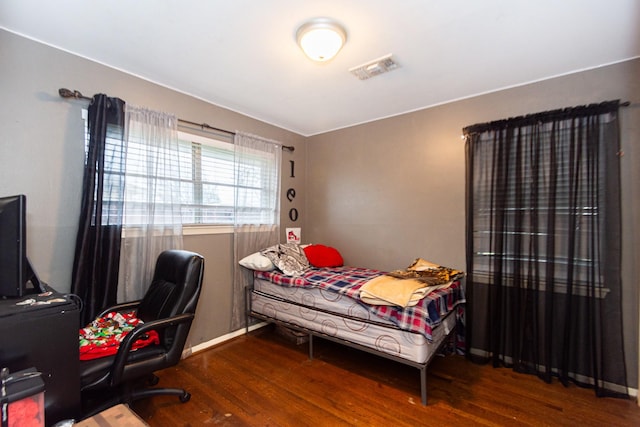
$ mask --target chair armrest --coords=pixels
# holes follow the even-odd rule
[[[135,327],[131,332],[126,335],[120,345],[111,369],[111,381],[115,384],[119,383],[125,367],[129,353],[134,342],[143,334],[149,331],[154,330],[158,331],[181,324],[193,322],[194,313],[184,313],[168,318],[160,319],[144,323]]]
[[[102,317],[111,312],[118,312],[131,311],[137,309],[137,308],[142,300],[133,301],[119,304],[107,308],[98,313],[96,317]]]

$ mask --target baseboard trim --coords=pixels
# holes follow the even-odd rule
[[[638,388],[626,387],[620,385],[608,382],[604,382],[604,388],[612,391],[620,393],[627,394],[631,397],[638,397]],[[473,348],[469,350],[471,354],[477,355],[483,357],[487,357],[491,354],[488,352],[477,348]],[[575,374],[571,375],[575,377],[580,381],[584,383],[588,383],[593,384],[593,380],[591,378]],[[511,358],[507,356],[505,360],[509,363],[513,362]],[[640,407],[640,400],[638,400],[639,404]]]
[[[198,352],[205,350],[214,346],[230,340],[236,337],[243,335],[247,332],[245,327],[240,329],[224,335],[188,348],[185,348],[182,354],[182,359],[187,357]],[[249,332],[250,332],[268,325],[268,322],[261,322],[256,324],[249,327]]]

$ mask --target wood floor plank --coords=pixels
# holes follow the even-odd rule
[[[324,340],[314,340],[314,359],[308,359],[307,345],[294,345],[268,327],[190,356],[173,368],[159,372],[160,386],[184,386],[192,395],[191,401],[183,404],[173,396],[159,396],[135,402],[132,408],[152,427],[168,427],[212,425],[229,426],[414,426],[427,425],[530,426],[640,426],[640,410],[634,399],[597,398],[592,390],[575,386],[565,387],[557,382],[548,384],[531,375],[520,374],[508,369],[473,364],[460,356],[437,357],[428,369],[428,406],[420,405],[419,370],[386,359]]]

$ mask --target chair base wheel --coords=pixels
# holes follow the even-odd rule
[[[191,397],[191,395],[190,393],[185,391],[179,398],[182,403],[185,403],[189,401]]]

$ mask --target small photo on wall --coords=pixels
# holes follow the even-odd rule
[[[287,243],[295,243],[300,244],[301,240],[301,228],[286,228]]]

